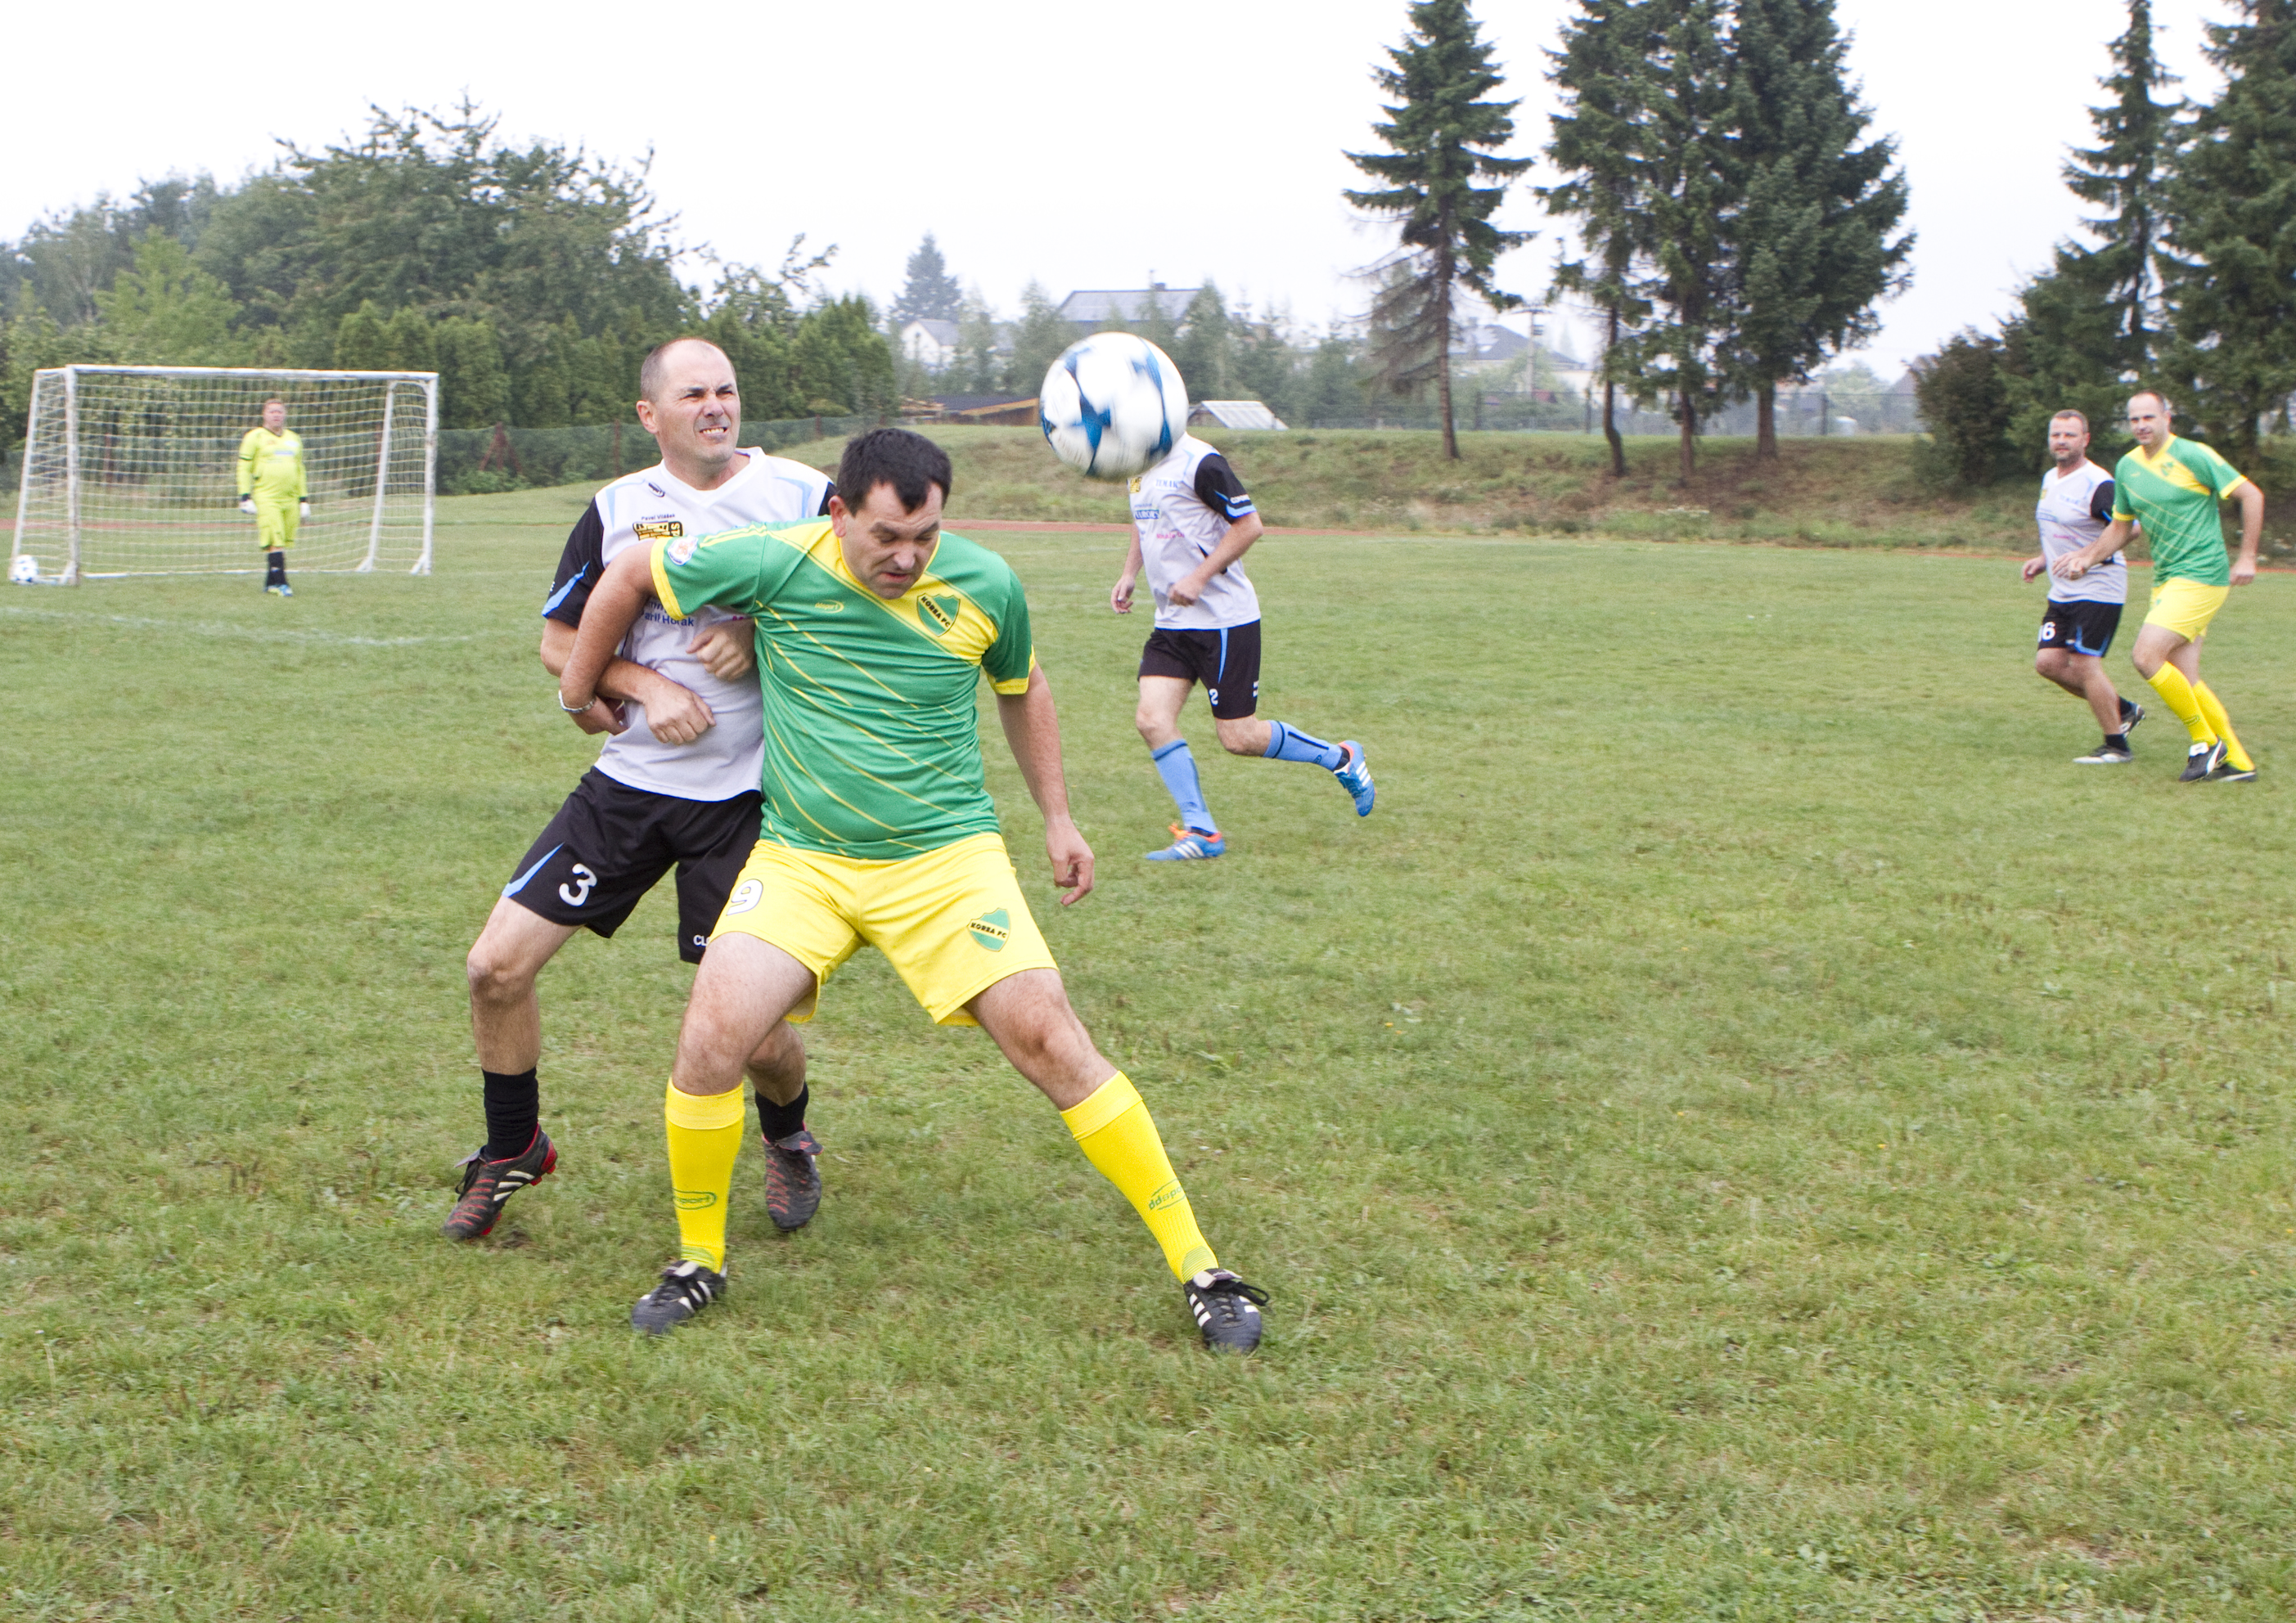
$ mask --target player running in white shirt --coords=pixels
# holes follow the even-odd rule
[[[1358,816],[1373,811],[1375,794],[1362,745],[1353,741],[1333,744],[1257,715],[1260,657],[1260,611],[1255,590],[1241,567],[1242,557],[1264,531],[1254,504],[1221,453],[1192,435],[1183,436],[1169,455],[1130,483],[1134,539],[1110,601],[1116,613],[1130,612],[1136,581],[1144,569],[1155,603],[1155,622],[1142,655],[1136,724],[1181,816],[1171,847],[1148,854],[1149,860],[1193,860],[1224,855],[1226,842],[1212,820],[1178,719],[1192,685],[1204,685],[1221,745],[1231,753],[1312,763],[1332,772],[1352,798]]]
[[[762,708],[750,621],[712,609],[676,620],[656,607],[632,627],[598,686],[601,697],[575,718],[586,731],[610,734],[597,762],[519,863],[467,960],[472,1020],[482,1077],[488,1140],[471,1159],[446,1234],[472,1241],[491,1232],[506,1198],[554,1169],[556,1152],[539,1125],[537,973],[579,928],[610,938],[648,890],[676,867],[681,957],[695,963],[759,832]],[[756,524],[802,521],[824,512],[833,486],[816,468],[738,447],[739,399],[732,363],[714,344],[688,338],[656,348],[642,367],[637,414],[661,449],[663,462],[603,488],[570,535],[544,614],[541,662],[556,676],[570,657],[585,605],[609,562],[625,550]],[[767,1209],[781,1228],[800,1227],[819,1203],[818,1145],[806,1128],[804,1052],[784,1026],[750,1064],[767,1143]]]
[[[2057,413],[2049,424],[2048,447],[2054,466],[2044,476],[2036,513],[2042,552],[2022,564],[2024,581],[2049,573],[2051,590],[2039,631],[2036,673],[2088,702],[2105,736],[2097,750],[2075,759],[2078,765],[2128,764],[2133,758],[2127,734],[2144,717],[2143,708],[2119,695],[2103,666],[2126,602],[2128,572],[2125,556],[2118,552],[2073,582],[2050,573],[2056,561],[2096,542],[2112,519],[2115,493],[2112,477],[2086,457],[2090,438],[2086,417],[2075,410]]]

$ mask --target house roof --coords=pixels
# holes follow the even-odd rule
[[[1201,290],[1197,288],[1169,288],[1160,285],[1146,289],[1123,290],[1082,290],[1072,291],[1059,307],[1059,314],[1066,320],[1080,324],[1101,324],[1113,319],[1130,324],[1139,320],[1152,295],[1164,316],[1176,320]]]
[[[1204,400],[1197,403],[1191,410],[1191,423],[1207,418],[1223,427],[1238,430],[1283,430],[1287,425],[1258,400]]]
[[[921,332],[942,345],[954,348],[957,343],[959,337],[959,324],[954,321],[934,318],[919,318],[910,321],[902,330],[904,338],[913,332]]]

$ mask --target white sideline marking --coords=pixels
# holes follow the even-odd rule
[[[237,626],[217,622],[188,622],[123,615],[94,615],[0,605],[0,616],[169,631],[195,635],[261,642],[387,648],[487,640],[477,635],[373,637],[317,630],[297,630]]]

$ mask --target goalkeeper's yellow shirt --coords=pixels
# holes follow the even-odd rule
[[[238,489],[242,498],[252,495],[263,503],[280,504],[299,500],[308,495],[303,443],[291,430],[275,433],[258,426],[243,436],[238,456]]]

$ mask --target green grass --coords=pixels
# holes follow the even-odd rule
[[[0,1612],[12,1619],[2283,1619],[2296,1603],[2296,1210],[2291,1204],[2291,700],[2277,658],[2296,631],[2296,586],[2273,577],[2235,597],[2209,664],[2266,772],[2246,789],[2179,787],[2172,720],[2140,730],[2134,769],[2079,772],[2087,715],[2027,669],[2038,602],[1999,561],[1906,553],[1459,538],[1270,538],[1252,561],[1270,615],[1266,712],[1369,745],[1382,801],[1365,823],[1317,772],[1200,753],[1233,853],[1211,866],[1149,867],[1169,809],[1128,724],[1140,623],[1105,612],[1120,536],[991,535],[1028,579],[1102,889],[1074,911],[1052,906],[1034,817],[999,745],[989,755],[1015,852],[1086,1021],[1143,1086],[1223,1257],[1275,1291],[1267,1346],[1248,1363],[1204,1357],[1145,1233],[979,1033],[935,1030],[873,955],[840,973],[808,1037],[829,1197],[809,1231],[776,1239],[744,1158],[728,1300],[664,1342],[635,1339],[625,1316],[673,1243],[657,1104],[686,984],[659,894],[612,943],[576,941],[545,977],[546,1118],[563,1160],[485,1245],[457,1250],[435,1234],[479,1126],[460,963],[499,885],[589,758],[531,657],[537,603],[575,504],[548,492],[444,503],[437,577],[309,578],[283,603],[239,579],[115,583],[0,597],[0,666],[14,720],[0,747]]]
[[[1776,463],[1758,463],[1750,439],[1702,440],[1697,477],[1686,487],[1677,481],[1678,451],[1672,438],[1638,437],[1628,440],[1628,477],[1613,481],[1600,436],[1486,432],[1460,434],[1461,461],[1446,463],[1435,433],[1421,430],[1318,430],[1276,434],[1208,430],[1202,436],[1228,452],[1271,526],[1352,530],[1559,536],[1591,534],[1672,542],[1710,540],[1808,546],[2031,552],[2035,481],[2018,478],[1970,492],[1938,482],[1912,436],[1783,439]],[[1121,524],[1128,515],[1121,490],[1077,476],[1045,455],[1041,436],[1033,428],[935,428],[927,430],[949,448],[955,466],[956,516]],[[2255,472],[2265,488],[2283,496],[2267,528],[2273,553],[2296,553],[2296,445],[2273,440]],[[827,440],[782,454],[831,466],[843,441]]]

